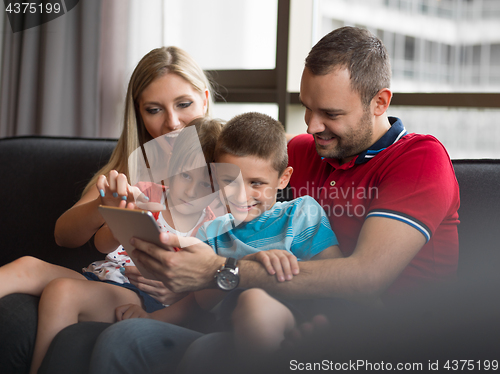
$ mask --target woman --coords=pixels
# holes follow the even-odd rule
[[[56,244],[67,247],[77,247],[86,243],[105,222],[96,209],[101,202],[101,197],[95,186],[99,175],[119,172],[125,174],[117,180],[116,186],[112,186],[118,194],[124,195],[123,189],[127,182],[125,176],[129,177],[128,157],[135,149],[156,137],[181,129],[194,119],[209,114],[212,95],[210,83],[203,71],[185,51],[175,47],[163,47],[151,51],[139,62],[132,75],[128,86],[125,107],[123,131],[108,164],[96,173],[83,192],[81,199],[58,219],[55,230]],[[14,294],[0,300],[0,319],[3,326],[2,340],[5,347],[0,346],[0,366],[3,372],[16,373],[28,372],[35,338],[38,298],[19,294]],[[138,272],[131,269],[126,274],[132,283],[153,296],[165,305],[178,298],[158,282],[147,280],[139,276]],[[86,332],[93,329],[86,327]]]
[[[97,210],[102,198],[95,187],[99,174],[108,175],[111,169],[130,177],[128,167],[128,157],[136,149],[154,138],[184,128],[192,119],[208,114],[211,100],[210,85],[207,78],[203,72],[187,53],[176,47],[163,47],[150,52],[140,61],[133,73],[129,83],[126,98],[123,130],[116,147],[107,165],[97,172],[85,189],[80,200],[56,221],[55,236],[58,245],[71,248],[80,246],[86,243],[105,222]]]
[[[58,245],[71,248],[80,246],[86,243],[104,223],[102,216],[98,213],[97,208],[103,202],[95,186],[99,175],[107,175],[115,170],[130,178],[128,167],[128,158],[132,152],[152,139],[183,128],[194,118],[210,114],[210,106],[212,95],[210,83],[203,71],[193,59],[184,51],[176,47],[162,47],[151,51],[139,62],[132,75],[128,87],[126,97],[123,129],[117,145],[107,165],[97,172],[84,190],[81,199],[57,220],[55,230],[55,238]],[[173,295],[161,283],[144,279],[134,267],[129,267],[125,274],[135,286],[155,297],[164,304],[171,304]],[[124,197],[127,180],[119,175],[116,188],[119,195]]]

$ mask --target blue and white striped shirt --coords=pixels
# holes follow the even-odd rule
[[[232,257],[239,259],[251,253],[273,249],[285,250],[293,254],[300,260],[308,260],[329,247],[338,244],[337,238],[332,230],[328,219],[322,207],[310,196],[304,196],[287,202],[278,202],[270,209],[251,221],[234,227],[234,218],[231,214],[227,214],[205,224],[199,229],[197,237],[211,246],[217,254],[226,257]]]

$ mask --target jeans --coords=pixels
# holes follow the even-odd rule
[[[228,372],[241,372],[242,368],[238,364],[234,347],[233,334],[229,332],[220,332],[207,334],[201,337],[192,343],[187,350],[178,367],[178,374],[208,374],[215,373],[219,374]]]
[[[117,374],[174,373],[179,363],[190,344],[203,335],[202,333],[167,323],[149,319],[131,319],[116,323],[107,328],[99,337],[95,345],[90,364],[90,373],[95,374]]]

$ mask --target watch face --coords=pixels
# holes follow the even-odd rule
[[[224,269],[218,274],[217,279],[217,283],[220,289],[225,290],[231,290],[237,287],[239,282],[239,276],[231,269]]]

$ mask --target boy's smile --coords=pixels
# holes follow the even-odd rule
[[[248,222],[259,216],[274,205],[276,201],[277,189],[281,189],[287,186],[291,174],[291,168],[287,168],[281,177],[276,169],[274,169],[270,160],[265,160],[255,156],[249,156],[239,157],[227,154],[223,154],[217,161],[217,177],[220,187],[224,194],[230,210],[236,220],[242,222]]]

